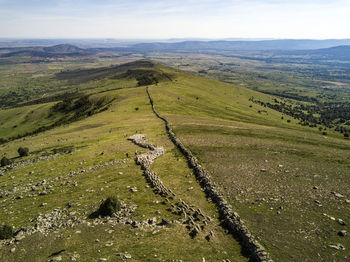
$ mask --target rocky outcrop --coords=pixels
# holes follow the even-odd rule
[[[197,179],[208,198],[210,198],[217,206],[219,210],[220,216],[224,226],[237,238],[238,238],[242,246],[249,254],[251,261],[272,262],[272,260],[264,248],[251,233],[237,213],[233,211],[232,207],[228,204],[213,182],[212,182],[208,172],[202,167],[197,159],[183,144],[175,135],[170,126],[169,122],[156,111],[152,98],[147,87],[146,90],[154,113],[159,119],[163,120],[170,139],[174,144],[183,154],[186,158],[191,169],[192,168]]]

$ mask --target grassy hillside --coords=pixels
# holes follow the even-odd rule
[[[347,248],[350,243],[347,237],[338,236],[338,232],[349,229],[347,225],[341,225],[343,221],[347,222],[350,218],[348,214],[350,193],[348,188],[350,168],[350,143],[340,135],[332,132],[325,136],[315,129],[299,126],[294,119],[286,117],[281,119],[282,114],[258,105],[250,103],[249,97],[253,96],[268,102],[270,97],[246,89],[192,76],[182,75],[175,84],[164,83],[160,86],[149,88],[158,111],[169,119],[177,135],[193,152],[210,172],[213,179],[219,186],[229,202],[244,220],[252,231],[268,249],[273,259],[277,261],[343,261],[348,259],[348,252],[330,247],[340,244]]]
[[[206,261],[247,261],[238,242],[221,227],[216,207],[204,195],[185,159],[169,140],[163,124],[153,113],[145,90],[148,85],[157,110],[168,119],[176,134],[200,160],[229,202],[242,218],[252,232],[267,249],[274,261],[345,261],[348,255],[349,238],[338,236],[339,230],[348,230],[350,193],[348,188],[350,168],[350,142],[331,130],[325,137],[316,129],[298,125],[294,119],[287,117],[281,118],[281,113],[248,101],[252,96],[262,101],[270,101],[273,97],[244,88],[187,74],[155,63],[142,61],[115,68],[103,68],[64,72],[51,79],[78,86],[82,94],[90,94],[89,99],[96,102],[102,97],[111,102],[107,110],[98,112],[43,132],[2,144],[0,154],[21,165],[5,171],[0,170],[0,220],[18,230],[23,227],[27,228],[26,237],[13,244],[3,243],[0,250],[0,261],[45,261],[61,256],[63,262],[76,259],[83,261],[119,261],[130,257],[129,261]],[[135,133],[147,135],[148,142],[165,148],[166,153],[150,165],[165,185],[177,194],[174,199],[162,197],[154,192],[142,175],[142,170],[135,164],[134,154],[149,151],[131,143],[127,138]],[[60,101],[2,110],[2,136],[11,137],[23,130],[46,124],[51,108]],[[174,212],[174,203],[180,198],[194,209],[198,208],[212,219],[195,238],[191,238],[184,215]],[[93,219],[90,215],[96,211],[102,200],[114,194],[126,205],[119,217]],[[17,151],[19,146],[30,148],[30,155],[19,159]],[[158,80],[144,86],[140,80],[140,75]],[[338,244],[342,244],[347,249],[339,250],[329,246]],[[41,232],[27,233],[36,226]],[[64,111],[59,111],[56,120],[65,115]],[[27,116],[32,110],[36,116]],[[34,163],[28,159],[38,159]],[[209,241],[205,238],[212,235]]]
[[[208,261],[228,259],[232,261],[248,261],[241,253],[241,245],[220,227],[216,207],[208,202],[182,156],[168,139],[162,122],[155,117],[151,110],[144,86],[134,88],[124,88],[102,93],[106,97],[116,98],[107,110],[78,121],[29,137],[22,138],[2,145],[0,154],[6,156],[21,165],[5,172],[0,178],[0,220],[18,230],[25,228],[38,227],[40,232],[28,235],[15,244],[2,244],[0,254],[1,261],[45,261],[61,256],[63,261],[78,259],[82,261],[116,261],[131,257],[128,261],[169,261],[173,260],[200,261],[204,258]],[[195,209],[200,208],[203,213],[212,219],[196,237],[192,238],[186,226],[184,217],[176,213],[166,199],[154,193],[142,174],[142,170],[134,162],[134,151],[147,152],[126,139],[136,133],[146,134],[148,142],[165,147],[167,153],[155,161],[152,168],[162,180],[164,185],[172,189],[176,195]],[[120,218],[90,218],[88,216],[97,210],[101,201],[112,195],[116,195],[126,206]],[[31,153],[28,157],[18,158],[17,150],[19,146],[28,147]],[[26,159],[36,159],[46,155],[50,156],[33,163],[25,163]],[[12,113],[12,109],[2,111],[3,115]],[[212,237],[209,241],[204,238],[211,232]],[[58,151],[60,155],[52,155]],[[75,221],[71,225],[68,220]]]

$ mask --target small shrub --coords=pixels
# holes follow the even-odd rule
[[[344,133],[344,138],[349,138],[349,134],[348,133]]]
[[[1,159],[0,164],[2,167],[5,166],[9,165],[11,162],[8,158],[4,156],[4,157]]]
[[[139,109],[140,108],[136,107],[135,110],[138,111]]]
[[[14,233],[12,227],[11,227],[7,225],[2,225],[4,226],[0,227],[0,240],[12,238],[14,235]]]
[[[110,216],[115,212],[120,210],[121,206],[120,202],[117,197],[111,196],[113,197],[108,197],[100,206],[98,211],[99,215],[104,216]]]
[[[17,151],[18,151],[20,157],[27,156],[28,156],[29,152],[29,149],[25,147],[23,148],[24,147],[19,147]]]
[[[327,132],[322,132],[322,135],[326,136],[327,134]]]

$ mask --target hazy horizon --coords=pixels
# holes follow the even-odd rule
[[[317,41],[328,40],[345,40],[350,39],[350,37],[344,38],[253,38],[255,37],[247,38],[232,37],[224,38],[193,38],[189,37],[187,38],[183,37],[175,38],[128,38],[96,37],[65,37],[0,37],[1,40],[90,40],[94,41],[95,40],[118,41],[263,41],[286,40],[313,40]]]
[[[201,0],[168,1],[162,0],[131,0],[127,2],[118,0],[102,0],[97,2],[92,0],[77,0],[73,2],[66,0],[28,0],[0,0],[0,38],[53,39],[103,39],[140,40],[157,39],[161,40],[189,38],[194,39],[228,39],[232,38],[255,39],[343,39],[350,38],[350,33],[343,29],[350,24],[350,1],[344,0],[327,1],[323,0],[225,0]]]

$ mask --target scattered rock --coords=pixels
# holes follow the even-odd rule
[[[338,232],[339,237],[340,236],[344,236],[342,237],[346,236],[347,232],[346,230],[342,230]]]
[[[125,253],[123,257],[126,259],[131,259],[132,257],[129,253]]]
[[[334,245],[330,245],[328,246],[337,250],[345,250],[345,247],[341,244],[332,244]]]
[[[155,224],[157,220],[156,217],[152,217],[154,218],[148,219],[148,222],[150,225]]]
[[[25,235],[23,231],[22,230],[18,232],[15,237],[15,241],[17,241],[17,242],[25,238]]]
[[[74,253],[72,257],[71,255],[71,260],[73,261],[77,261],[80,257],[81,256],[77,253]]]
[[[337,220],[340,225],[346,225],[344,221],[343,220],[339,218],[338,220]]]
[[[14,247],[12,248],[11,248],[10,252],[13,253],[15,252],[16,248]]]
[[[50,260],[53,261],[62,261],[62,256],[57,256],[55,257],[54,257]]]
[[[170,221],[166,219],[162,218],[162,220],[160,224],[161,225],[166,225],[170,224]]]
[[[339,198],[343,198],[344,196],[342,194],[332,191],[331,194],[333,194],[335,197]]]

